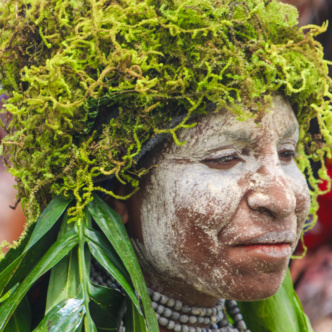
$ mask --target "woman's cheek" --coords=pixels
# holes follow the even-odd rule
[[[287,176],[287,180],[294,193],[296,200],[296,205],[295,212],[297,216],[298,232],[300,233],[302,229],[309,212],[311,202],[309,190],[306,180],[304,176],[300,171],[294,162],[292,164],[285,168],[285,172]]]
[[[217,236],[221,229],[229,223],[234,215],[241,200],[243,188],[239,187],[237,179],[238,175],[234,172],[225,172],[211,169],[202,164],[193,164],[178,170],[178,174],[181,174],[177,186],[177,192],[175,209],[179,217],[179,211],[187,211],[184,217],[196,227],[199,227],[217,240]]]

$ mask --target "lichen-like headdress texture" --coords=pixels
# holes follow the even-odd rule
[[[98,177],[115,175],[119,181],[138,187],[140,177],[147,171],[135,168],[134,157],[140,152],[142,144],[151,137],[163,132],[170,133],[178,144],[177,130],[188,127],[188,119],[192,113],[204,114],[207,105],[213,103],[219,107],[226,107],[243,121],[250,116],[258,121],[271,103],[271,96],[276,93],[283,93],[292,104],[300,126],[300,140],[297,160],[299,168],[307,175],[313,202],[311,214],[317,209],[316,199],[320,180],[315,178],[311,169],[310,160],[321,161],[320,179],[327,179],[323,158],[332,145],[330,99],[331,80],[328,76],[328,62],[324,61],[322,47],[313,37],[327,27],[308,26],[305,31],[296,27],[298,13],[294,7],[272,0],[155,0],[6,0],[0,6],[0,80],[3,92],[10,96],[5,105],[4,112],[11,114],[11,121],[3,124],[9,134],[3,141],[2,146],[5,159],[10,171],[17,179],[18,198],[22,202],[29,222],[35,221],[53,195],[74,193],[77,204],[69,210],[74,219],[79,219],[94,190],[107,191],[95,181]],[[310,120],[317,117],[320,133],[314,136],[308,132]],[[95,121],[104,112],[111,114],[101,130],[96,128]],[[181,123],[172,128],[167,125],[178,113],[187,114]]]

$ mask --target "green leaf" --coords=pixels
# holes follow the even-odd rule
[[[121,259],[129,274],[137,292],[141,298],[147,325],[149,331],[158,331],[158,325],[154,311],[151,305],[151,303],[143,276],[133,248],[131,244],[128,236],[120,216],[111,209],[102,199],[95,195],[94,196],[94,200],[88,204],[89,211],[93,218],[110,242]]]
[[[245,321],[249,329],[255,332],[311,332],[313,331],[303,311],[302,307],[294,290],[289,271],[288,271],[281,287],[275,295],[265,300],[249,302],[237,302],[240,308]]]
[[[78,292],[78,288],[80,284],[78,266],[78,260],[77,249],[73,248],[69,255],[64,257],[55,267],[53,267],[51,272],[47,294],[46,307],[46,313],[52,308],[61,302],[67,299],[72,298],[76,296]]]
[[[66,209],[70,202],[73,200],[73,196],[66,197],[62,195],[59,195],[52,199],[52,200],[47,206],[42,213],[37,222],[36,226],[26,247],[24,251],[25,253],[44,236],[52,227],[61,216]]]
[[[73,248],[69,255],[64,257],[57,265],[52,268],[47,292],[46,309],[45,308],[46,313],[52,308],[61,302],[65,300],[70,298],[74,298],[77,294],[80,283],[79,275],[78,256],[77,248]],[[60,231],[57,238],[60,238],[73,229],[74,229],[75,223],[67,223],[68,219],[66,214],[63,219]]]
[[[124,312],[124,303],[125,297],[118,291],[105,287],[93,284],[94,283],[89,282],[89,293],[91,297],[90,306],[91,317],[92,317],[95,323],[98,330],[107,331],[118,331]]]
[[[30,332],[31,330],[31,311],[29,302],[26,296],[24,298],[19,305],[12,316],[7,325],[4,331],[7,332]]]
[[[88,243],[88,244],[92,242],[103,250],[105,250],[105,252],[111,261],[114,266],[126,279],[130,280],[130,277],[127,271],[115,250],[114,249],[107,240],[107,238],[100,232],[94,229],[88,228],[90,227],[85,227],[84,230],[84,234]]]
[[[104,239],[98,232],[93,230],[85,229],[86,234],[88,239],[88,245],[91,253],[95,258],[104,268],[108,272],[117,280],[131,299],[140,312],[140,307],[139,302],[133,290],[130,278],[127,272],[119,261],[117,256],[110,247]]]
[[[83,219],[77,224],[78,230],[78,258],[79,268],[80,282],[82,286],[84,296],[86,311],[84,318],[84,332],[98,332],[95,324],[91,317],[89,302],[90,304],[89,294],[90,272],[91,254],[86,245],[86,239],[84,233],[84,227],[91,227],[91,217],[85,208]]]
[[[1,272],[0,277],[0,292],[6,292],[10,289],[16,284],[21,282],[31,271],[33,268],[56,239],[57,228],[56,225],[26,253],[22,254]]]
[[[10,318],[14,312],[20,302],[26,293],[35,282],[45,273],[60,261],[64,256],[68,254],[71,249],[77,244],[78,240],[76,232],[68,232],[63,238],[59,239],[53,244],[36,265],[29,274],[15,291],[0,307],[0,331],[3,331]]]
[[[0,261],[0,296],[5,291],[5,287],[10,280],[11,277],[14,273],[20,264],[24,256],[25,255],[21,255],[28,241],[35,226],[33,223],[29,228],[25,237],[17,248],[11,248],[5,256],[5,258]]]
[[[84,327],[86,332],[98,332],[97,329],[97,328],[93,320],[92,319],[91,315],[89,311],[88,310],[84,318]]]
[[[5,293],[0,299],[0,304],[6,300],[12,295],[19,285],[19,283],[17,283],[17,284]]]
[[[25,236],[20,243],[18,247],[14,248],[10,248],[10,249],[6,254],[4,258],[0,261],[0,271],[2,271],[7,268],[10,264],[20,256],[24,250],[27,244],[36,225],[36,223],[33,223],[27,230],[27,232]]]
[[[136,308],[131,301],[127,298],[126,305],[126,314],[125,321],[126,331],[135,332],[147,332],[146,324],[145,324],[143,316],[138,312]],[[159,331],[159,327],[157,330],[152,330],[155,331]]]
[[[51,309],[44,318],[38,326],[33,332],[60,332],[58,331],[73,332],[78,331],[81,327],[83,319],[86,309],[84,303],[84,299],[81,292],[76,298],[71,298],[63,301],[56,306]]]
[[[18,282],[28,275],[28,274],[41,257],[44,252],[49,248],[54,241],[57,233],[55,228],[53,227],[59,219],[68,205],[72,200],[72,198],[66,198],[62,196],[56,196],[49,204],[41,215],[37,223],[30,226],[26,237],[18,248],[10,251],[0,263],[0,295],[10,289]],[[26,255],[28,251],[30,253]]]

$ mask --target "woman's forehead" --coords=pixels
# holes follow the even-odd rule
[[[196,126],[189,130],[183,130],[179,135],[179,141],[186,141],[185,146],[177,146],[174,142],[172,152],[191,150],[194,146],[197,153],[200,147],[204,150],[212,148],[231,141],[236,141],[248,143],[255,143],[263,135],[265,139],[273,139],[277,142],[288,138],[292,138],[297,141],[298,137],[298,124],[292,108],[288,101],[284,98],[280,96],[273,97],[273,103],[270,111],[266,113],[258,124],[255,122],[255,118],[249,118],[245,121],[239,121],[235,115],[224,109],[218,111],[198,120]]]

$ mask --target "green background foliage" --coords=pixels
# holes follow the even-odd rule
[[[4,110],[13,114],[12,122],[3,125],[10,134],[3,142],[2,147],[7,165],[17,180],[18,196],[25,209],[29,222],[36,221],[42,210],[55,195],[73,193],[77,203],[68,212],[76,221],[81,218],[94,190],[106,192],[110,195],[117,196],[111,191],[107,191],[96,183],[97,177],[115,175],[121,183],[129,183],[137,189],[140,178],[147,171],[135,168],[134,159],[147,139],[163,132],[169,133],[179,145],[176,132],[180,129],[189,127],[187,122],[191,114],[205,114],[207,104],[212,102],[233,112],[243,121],[248,117],[255,117],[257,124],[271,104],[271,94],[282,93],[290,100],[300,124],[300,138],[298,162],[300,169],[308,175],[313,202],[311,214],[317,209],[318,180],[312,174],[309,160],[322,160],[332,144],[330,100],[330,81],[320,45],[312,38],[327,27],[311,26],[306,34],[296,27],[298,13],[294,7],[271,0],[250,0],[245,2],[226,0],[161,0],[157,1],[117,0],[9,0],[0,4],[0,79],[4,92],[10,96]],[[310,118],[318,118],[321,134],[312,138],[308,131]],[[168,128],[169,121],[180,113],[188,114],[181,123],[172,128]],[[95,119],[105,113],[108,119],[102,128],[96,129]],[[324,163],[319,177],[326,178]]]

